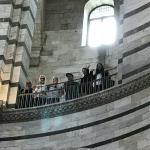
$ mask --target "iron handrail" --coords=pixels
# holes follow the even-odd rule
[[[66,101],[82,97],[83,96],[95,93],[109,88],[115,85],[115,81],[111,79],[111,76],[110,76],[100,79],[87,81],[83,78],[76,80],[61,83],[61,87],[59,82],[59,84],[57,84],[57,87],[54,87],[54,84],[49,85],[46,85],[45,87],[45,91],[32,93],[27,93],[18,95],[16,103],[16,108],[20,108],[35,107],[43,105],[47,105],[57,103]],[[48,88],[47,86],[48,86],[50,87]]]

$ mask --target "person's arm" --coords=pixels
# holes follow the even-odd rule
[[[24,94],[25,93],[25,89],[23,88],[20,90],[20,94]]]
[[[37,93],[37,87],[36,87],[33,92],[33,93]]]

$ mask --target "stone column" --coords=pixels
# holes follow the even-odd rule
[[[0,27],[0,33],[1,51],[0,49],[1,55],[0,66],[1,66],[0,70],[1,74],[1,83],[2,83],[0,91],[0,96],[2,100],[6,102],[10,105],[14,105],[16,101],[17,94],[19,86],[23,86],[28,76],[28,72],[27,72],[29,65],[30,56],[31,50],[32,40],[34,28],[34,24],[37,6],[37,1],[35,0],[4,0],[0,1],[0,23],[2,27]]]
[[[8,98],[9,86],[9,82],[11,74],[10,71],[9,71],[12,66],[12,65],[11,61],[7,60],[7,50],[9,46],[9,35],[11,27],[10,19],[11,20],[12,20],[13,8],[12,2],[8,1],[0,1],[0,74],[1,78],[0,95],[0,99],[5,101],[6,102]]]
[[[120,20],[120,26],[122,29],[122,38],[120,38],[120,57],[118,61],[119,65],[118,66],[118,70],[120,74],[120,82],[124,83],[128,81],[132,80],[145,74],[149,72],[150,70],[150,19],[149,15],[150,9],[150,4],[149,0],[136,0],[132,1],[128,0],[123,0],[120,9],[120,14],[122,14],[122,20]]]
[[[45,0],[38,0],[37,15],[36,13],[35,23],[35,27],[33,39],[31,54],[30,66],[33,67],[39,66],[40,60],[40,54],[43,47],[44,37],[43,31],[44,19],[44,10]]]

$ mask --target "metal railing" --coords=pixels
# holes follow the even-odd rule
[[[0,100],[0,110],[4,109],[3,108],[3,100]]]
[[[84,78],[79,79],[65,82],[57,84],[57,85],[52,84],[48,85],[45,86],[45,90],[42,91],[38,93],[36,92],[34,92],[30,94],[19,94],[16,102],[16,108],[24,108],[33,107],[51,104],[62,102],[74,99],[79,98],[83,96],[95,93],[109,88],[115,85],[115,81],[111,79],[114,77],[108,76],[98,80],[91,80],[89,81],[88,79]],[[38,87],[42,89],[43,87],[44,86],[40,87]]]

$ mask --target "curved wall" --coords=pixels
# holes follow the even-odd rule
[[[37,0],[5,0],[1,0],[0,3],[0,46],[1,44],[0,51],[0,79],[1,83],[0,90],[0,97],[4,102],[10,104],[8,105],[13,105],[14,103],[15,105],[18,88],[19,85],[23,85],[28,77],[28,73],[30,56],[31,52],[32,40],[34,30],[34,26],[35,18],[37,7]]]
[[[125,150],[130,142],[129,138],[134,140],[130,141],[134,144],[130,144],[129,149],[136,150],[140,150],[140,148],[145,148],[148,144],[149,140],[148,136],[150,125],[150,88],[145,87],[143,90],[131,95],[113,102],[90,109],[83,111],[78,112],[64,115],[59,114],[58,118],[56,117],[32,121],[11,123],[0,123],[0,149],[22,149],[26,150],[33,149],[31,150],[54,149],[77,149],[81,148],[90,149],[109,149],[111,146],[111,149]],[[144,142],[143,139],[146,139],[145,144],[141,145],[140,143]],[[18,115],[16,110],[16,115],[13,111],[9,111],[14,113],[14,117]],[[28,109],[23,111],[29,111]],[[136,83],[138,82],[136,79]],[[94,100],[94,94],[93,97]],[[88,101],[88,99],[85,100]]]
[[[79,149],[116,150],[147,150],[150,148],[149,144],[150,140],[150,93],[150,76],[149,74],[138,79],[114,88],[79,99],[60,104],[30,109],[14,110],[6,110],[0,113],[0,149],[3,150],[28,150],[71,149]],[[129,81],[148,72],[149,72],[149,38],[149,27],[150,25],[148,16],[150,5],[149,0],[140,1],[140,0],[131,1],[127,0],[122,0],[122,3],[120,7],[120,36],[119,55],[118,66],[120,83]],[[6,7],[9,11],[8,19],[11,19],[11,10],[14,10],[14,13],[23,6],[22,15],[18,10],[17,14],[24,24],[19,29],[22,38],[19,41],[20,44],[17,50],[12,45],[12,41],[16,41],[16,37],[8,40],[6,32],[1,34],[4,39],[1,39],[1,43],[9,44],[5,47],[12,46],[13,52],[16,52],[16,56],[21,56],[29,50],[31,49],[31,41],[27,42],[30,31],[34,31],[32,25],[29,25],[26,19],[32,18],[34,21],[32,10],[37,5],[35,4],[31,6],[32,3],[36,3],[36,0],[27,4],[25,3],[15,5],[8,0],[7,2],[1,1],[0,4],[1,8]],[[10,97],[12,105],[15,101],[15,93],[19,81],[24,79],[24,71],[22,65],[24,66],[25,59],[16,57],[15,62],[15,66],[11,66],[9,58],[5,60],[3,55],[6,48],[2,50],[2,63],[6,63],[6,70],[13,70],[10,74],[5,76],[7,79],[3,80],[3,86],[5,91],[5,100],[9,91],[9,87],[13,98]],[[14,27],[10,22],[2,12],[1,19],[1,25],[5,21],[7,25],[6,30],[11,26],[13,32]],[[49,60],[47,55],[51,55],[51,53],[43,52],[43,58]],[[17,74],[18,80],[15,80],[17,69],[22,70]],[[63,29],[68,29],[69,24],[64,24]],[[28,17],[21,19],[20,17],[25,13]],[[53,53],[56,48],[57,41],[51,51]],[[80,35],[81,31],[73,30],[75,32]],[[12,88],[8,86],[11,80]],[[12,23],[16,26],[16,22]],[[0,93],[4,93],[2,89]],[[8,77],[13,77],[12,80]],[[19,26],[17,20],[17,27]],[[58,54],[55,50],[56,56]]]
[[[122,4],[120,6],[120,23],[119,28],[120,32],[119,34],[120,38],[120,42],[119,44],[120,46],[118,62],[119,83],[123,82],[124,83],[132,80],[149,72],[150,68],[150,62],[149,58],[150,48],[149,49],[150,43],[150,19],[148,16],[150,9],[150,1],[148,0],[136,0],[132,1],[126,0],[122,0]]]

